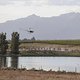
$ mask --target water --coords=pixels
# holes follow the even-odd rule
[[[80,57],[19,57],[19,62],[18,67],[21,68],[25,68],[29,69],[34,68],[40,70],[38,69],[43,69],[49,71],[47,70],[53,69],[51,70],[56,71],[60,70],[61,71],[73,72],[77,71],[75,72],[80,72]],[[8,59],[8,66],[10,66],[10,61],[11,61],[9,57]]]

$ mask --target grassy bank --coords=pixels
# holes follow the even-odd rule
[[[52,51],[26,51],[28,52],[25,51],[19,54],[22,56],[36,56],[34,57],[40,56],[47,57],[51,56],[56,57],[63,57],[61,56],[66,57],[80,57],[80,53],[76,52],[77,53],[73,52],[64,52]]]
[[[66,56],[73,57],[80,57],[80,40],[37,40],[33,41],[29,40],[30,41],[20,41],[20,45],[19,48],[24,51],[20,51],[22,57],[23,56],[64,56],[68,57]],[[26,50],[31,48],[35,49],[38,48],[51,48],[55,49],[53,48],[57,49],[61,49],[61,48],[65,50],[70,50],[70,52],[68,51],[60,51],[62,52],[58,51],[47,51],[49,50],[45,51],[47,50],[41,51],[34,51],[36,50],[32,51],[28,51]],[[10,50],[10,46],[11,46],[9,43],[9,48]]]

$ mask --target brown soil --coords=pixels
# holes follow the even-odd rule
[[[48,71],[50,72],[42,71],[34,71],[20,70],[0,70],[0,80],[80,80],[80,74],[74,73],[66,73],[56,72]]]

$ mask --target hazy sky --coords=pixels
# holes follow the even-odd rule
[[[15,19],[23,17],[27,17],[28,15],[35,14],[37,15],[46,17],[47,15],[47,17],[51,16],[55,16],[66,13],[73,12],[80,12],[80,0],[0,0],[0,22],[3,22],[8,20]]]

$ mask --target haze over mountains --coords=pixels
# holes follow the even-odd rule
[[[47,17],[41,17],[33,14],[33,15],[28,16],[28,17],[15,20],[8,21],[4,23],[0,23],[0,32],[5,32],[7,33],[7,37],[10,38],[11,38],[11,33],[14,31],[18,31],[20,34],[20,38],[29,38],[33,36],[37,39],[43,40],[47,40],[60,39],[80,39],[80,13],[66,13],[68,14],[63,14],[59,16]],[[24,31],[30,29],[28,28],[32,28],[34,30],[34,34],[30,35],[32,34],[30,34],[26,31]]]

